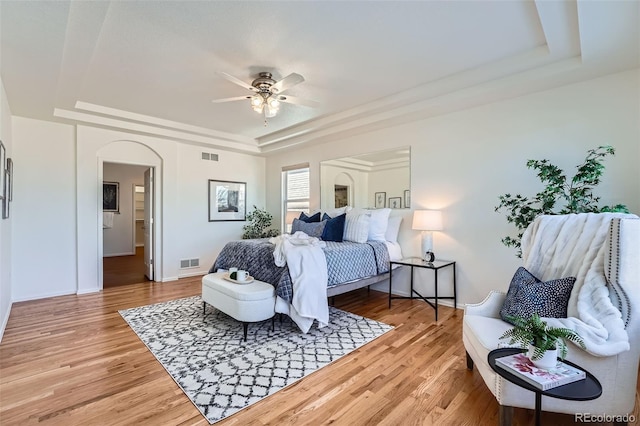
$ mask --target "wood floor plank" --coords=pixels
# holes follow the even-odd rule
[[[96,294],[58,297],[14,304],[0,347],[0,424],[5,425],[208,425],[208,423],[119,314],[119,310],[201,294],[200,276],[171,283],[141,283],[113,287]],[[498,417],[497,403],[477,372],[466,370],[463,345],[461,341],[462,311],[446,307],[439,308],[439,321],[434,321],[434,311],[422,301],[397,300],[389,310],[385,293],[363,289],[336,297],[336,307],[392,325],[395,329],[281,391],[219,422],[219,426],[244,425],[316,425],[327,424],[350,425],[496,425]],[[544,413],[544,424],[575,425],[572,416]],[[514,426],[534,424],[531,410],[515,409]],[[636,393],[636,419],[640,399]]]

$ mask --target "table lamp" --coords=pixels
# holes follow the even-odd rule
[[[422,240],[421,244],[422,258],[428,262],[432,262],[435,258],[433,251],[433,231],[443,230],[442,221],[442,216],[441,211],[435,210],[414,210],[412,229],[422,231]]]

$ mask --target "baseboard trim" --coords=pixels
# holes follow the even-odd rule
[[[164,278],[159,282],[165,282],[178,281],[179,277],[175,276],[177,277],[168,277]]]
[[[197,272],[184,273],[179,275],[179,278],[185,278],[197,276],[203,276],[207,274],[209,272],[203,271],[195,271]]]
[[[18,298],[14,299],[13,302],[19,302],[36,300],[49,298],[54,297],[70,295],[76,294],[76,292],[74,291],[65,291],[63,292],[46,293],[42,294],[36,295]]]
[[[125,252],[123,253],[104,254],[103,253],[103,257],[111,257],[128,256],[134,255],[137,253],[133,252]]]
[[[0,327],[0,341],[1,343],[4,333],[9,318],[13,302],[10,302],[5,316]]]
[[[93,287],[95,288],[90,288],[79,290],[75,293],[78,295],[94,293],[101,292],[99,291],[103,290],[97,287]]]

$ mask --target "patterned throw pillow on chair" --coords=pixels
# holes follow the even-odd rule
[[[514,316],[528,318],[537,313],[540,317],[557,318],[567,318],[567,308],[572,289],[576,280],[575,276],[542,282],[523,267],[519,267],[513,277],[500,314],[502,319],[508,322],[507,316]]]

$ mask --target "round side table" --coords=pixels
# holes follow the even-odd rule
[[[582,401],[597,399],[602,393],[602,387],[598,380],[589,372],[583,368],[575,364],[565,360],[562,362],[585,371],[586,375],[585,379],[574,382],[546,390],[541,390],[522,379],[517,375],[497,366],[495,360],[498,358],[526,351],[519,348],[503,348],[492,350],[488,355],[488,362],[491,368],[499,375],[508,381],[516,385],[535,393],[535,425],[540,426],[541,401],[542,395],[560,399]]]

